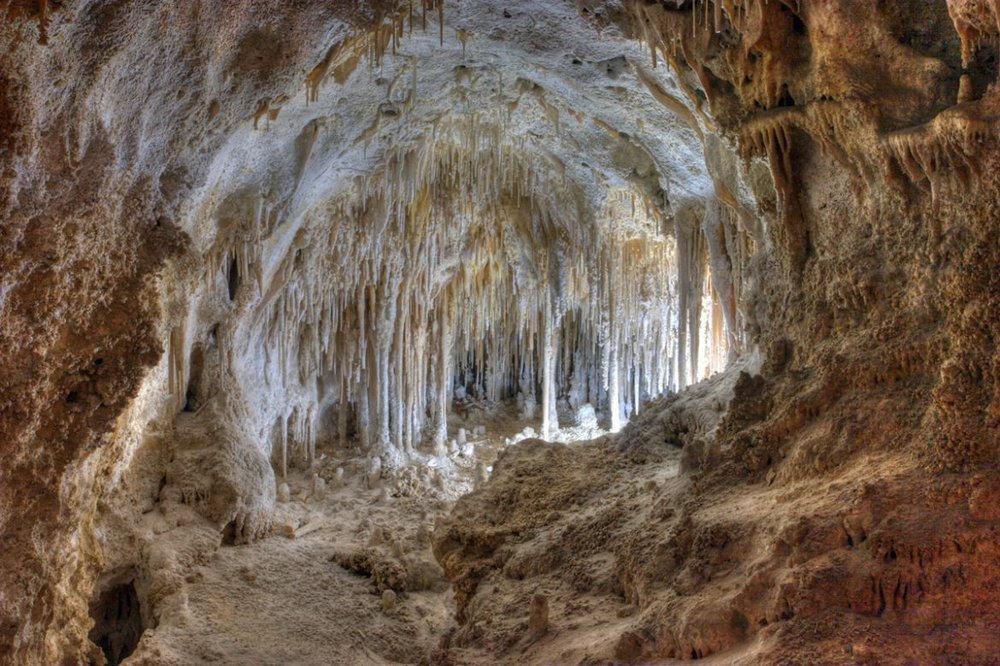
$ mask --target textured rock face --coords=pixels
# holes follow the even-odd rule
[[[481,650],[524,658],[638,662],[726,655],[726,663],[992,663],[996,658],[998,535],[994,506],[998,498],[998,241],[995,49],[968,34],[996,34],[995,7],[989,3],[752,2],[638,3],[607,14],[650,45],[651,57],[694,72],[706,95],[705,110],[750,161],[767,161],[777,197],[758,196],[756,210],[744,210],[728,196],[729,174],[716,173],[716,195],[739,221],[760,216],[764,261],[745,276],[756,284],[747,307],[765,359],[762,368],[725,375],[648,409],[614,441],[599,441],[573,449],[520,445],[498,463],[490,484],[460,501],[451,522],[438,528],[435,552],[455,583],[460,623],[450,642],[454,656]],[[518,655],[530,598],[540,591],[550,597],[556,638]]]
[[[198,195],[191,193],[212,169],[211,158],[262,97],[301,82],[297,73],[314,59],[313,45],[338,26],[345,31],[360,17],[331,15],[302,2],[290,19],[252,3],[219,7],[197,4],[159,8],[108,3],[61,3],[50,22],[42,17],[51,3],[6,3],[3,28],[2,129],[0,136],[0,239],[2,383],[0,390],[0,432],[4,462],[0,477],[1,587],[0,655],[20,661],[52,662],[94,652],[85,641],[88,627],[87,601],[104,561],[93,518],[99,502],[131,493],[124,480],[148,423],[172,420],[164,373],[155,372],[170,341],[170,323],[187,309],[192,277],[191,225],[183,217]],[[48,27],[48,40],[38,40],[35,20]]]
[[[0,5],[0,446],[0,659],[17,662],[100,659],[88,638],[92,592],[134,568],[146,624],[154,623],[173,584],[149,564],[168,555],[134,526],[150,507],[188,505],[213,534],[247,542],[269,530],[276,473],[311,460],[318,439],[344,439],[348,430],[386,467],[408,464],[426,431],[438,441],[454,376],[470,377],[490,398],[537,398],[551,427],[557,396],[595,404],[614,424],[652,394],[682,388],[740,353],[744,358],[727,373],[644,409],[619,437],[574,448],[521,443],[438,531],[434,548],[456,587],[459,615],[447,658],[645,661],[732,652],[734,661],[988,662],[996,656],[1000,408],[1000,241],[997,54],[999,9],[987,0],[891,3],[863,0],[492,3],[192,3],[16,2]]]

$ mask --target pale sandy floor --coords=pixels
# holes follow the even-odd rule
[[[354,451],[322,450],[313,471],[297,470],[288,475],[291,500],[279,503],[273,534],[253,545],[223,546],[205,555],[204,562],[185,571],[181,598],[186,608],[147,633],[127,664],[369,664],[417,662],[434,650],[453,619],[452,593],[430,551],[429,537],[437,517],[449,511],[456,498],[474,488],[477,462],[490,466],[501,449],[530,423],[518,419],[514,408],[501,408],[489,413],[474,410],[466,420],[456,416],[449,431],[453,439],[464,426],[475,449],[474,456],[453,455],[438,459],[423,453],[414,469],[382,480],[374,489],[366,488],[363,479],[364,459]],[[334,552],[346,552],[370,547],[420,573],[426,590],[402,594],[393,610],[386,612],[368,577],[349,572],[330,560]],[[328,480],[321,498],[313,492],[314,473]],[[565,430],[565,439],[592,433]],[[486,435],[472,436],[476,425],[486,426]],[[336,468],[343,468],[344,484],[338,484]]]
[[[416,661],[431,648],[449,621],[452,595],[442,579],[434,590],[408,594],[391,613],[383,612],[381,598],[373,593],[369,579],[349,572],[329,560],[333,552],[368,545],[375,526],[387,527],[409,558],[432,561],[428,546],[416,543],[417,526],[432,516],[417,498],[401,498],[385,504],[378,501],[380,490],[368,491],[353,483],[320,501],[292,501],[279,508],[284,524],[309,523],[309,518],[323,520],[322,528],[294,540],[276,534],[254,545],[222,547],[205,566],[198,567],[186,585],[191,621],[182,627],[158,627],[142,648],[154,663],[278,664],[385,663]],[[289,480],[294,488],[307,486],[303,473]]]

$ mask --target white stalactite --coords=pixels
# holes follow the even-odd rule
[[[699,355],[704,348],[709,369],[725,361],[717,347],[731,344],[737,285],[715,267],[707,281],[708,257],[741,253],[745,240],[720,236],[707,242],[688,216],[676,218],[673,236],[658,231],[622,233],[615,219],[646,220],[645,229],[664,229],[667,221],[658,207],[635,190],[609,190],[606,222],[588,218],[583,192],[554,158],[538,152],[533,160],[523,137],[513,141],[486,112],[436,123],[428,135],[412,145],[382,146],[381,169],[353,180],[340,198],[309,214],[325,219],[297,235],[269,276],[261,267],[263,227],[238,246],[237,265],[241,275],[260,275],[258,311],[265,325],[261,343],[273,386],[303,385],[320,372],[338,412],[336,438],[345,443],[352,413],[361,448],[392,466],[405,459],[426,435],[438,446],[445,444],[453,385],[493,401],[523,396],[527,411],[541,392],[542,435],[550,438],[559,430],[557,407],[560,397],[606,409],[611,430],[621,429],[628,408],[634,415],[646,400],[700,378]],[[320,405],[301,405],[304,465],[314,456]],[[184,368],[170,360],[170,387],[180,386]],[[273,225],[261,204],[258,225]],[[705,233],[712,231],[715,212],[705,218]],[[170,359],[178,345],[171,334]]]

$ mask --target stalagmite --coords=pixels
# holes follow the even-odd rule
[[[532,598],[530,606],[528,628],[528,640],[531,641],[537,640],[547,633],[549,629],[549,606],[548,599],[545,595],[539,594],[535,594]]]
[[[288,466],[288,433],[289,425],[285,416],[281,416],[278,421],[279,433],[280,431],[281,463],[280,469],[282,479],[287,478]]]
[[[608,392],[609,428],[610,432],[616,432],[620,430],[622,426],[622,414],[620,384],[620,372],[619,353],[617,340],[612,338],[609,342],[609,347],[610,351],[608,373],[609,373],[608,384]]]
[[[365,485],[370,490],[375,489],[378,485],[381,478],[382,470],[382,466],[381,459],[376,456],[372,456],[368,461],[365,471]]]
[[[321,500],[325,497],[326,491],[326,480],[314,473],[312,481],[312,498]]]

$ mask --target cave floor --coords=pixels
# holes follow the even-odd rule
[[[369,488],[364,479],[365,458],[355,449],[320,448],[312,470],[291,469],[286,480],[291,497],[278,502],[274,527],[267,539],[248,545],[202,544],[203,554],[189,558],[195,565],[178,568],[183,581],[176,608],[153,629],[147,629],[128,664],[373,664],[418,662],[436,649],[455,615],[451,589],[431,554],[429,538],[437,518],[449,511],[457,498],[473,489],[478,465],[490,466],[507,443],[528,427],[539,428],[537,420],[524,420],[511,405],[454,417],[448,431],[453,440],[464,427],[475,450],[440,458],[417,452],[423,463],[389,475]],[[416,583],[409,583],[391,610],[386,610],[371,578],[351,572],[330,560],[336,554],[373,549],[404,564]],[[166,534],[167,549],[197,549],[183,527]],[[565,428],[559,438],[570,441],[599,433],[590,428]],[[315,475],[326,479],[326,489],[314,492]],[[485,426],[485,434],[473,436],[477,425]],[[338,480],[337,469],[343,468],[343,480]]]
[[[349,572],[329,560],[335,552],[367,546],[373,525],[388,528],[407,551],[425,561],[432,560],[428,545],[416,544],[415,527],[435,514],[419,497],[398,498],[387,504],[380,500],[381,489],[366,490],[357,482],[329,492],[323,500],[293,500],[280,506],[274,534],[260,542],[249,545],[220,547],[207,564],[188,574],[186,586],[190,620],[182,625],[162,625],[148,632],[129,663],[312,664],[331,663],[372,664],[416,661],[435,645],[453,611],[449,589],[442,577],[432,590],[406,593],[392,612],[383,612],[381,598],[374,593],[369,578]],[[319,528],[295,539],[279,533],[297,524],[313,526],[319,520]],[[299,472],[288,478],[294,494],[310,486],[307,474]]]

